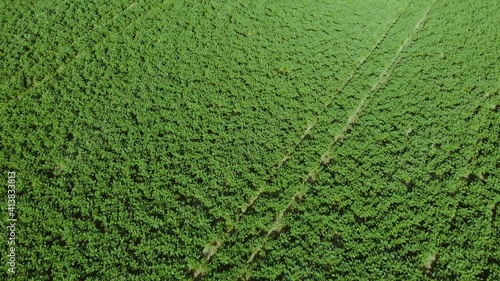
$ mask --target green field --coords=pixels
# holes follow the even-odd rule
[[[196,0],[134,1],[6,0],[0,2],[0,168],[3,183],[0,280],[462,280],[500,280],[500,2],[496,0],[308,0],[292,1]]]

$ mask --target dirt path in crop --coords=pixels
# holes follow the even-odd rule
[[[270,197],[264,186],[258,190],[250,199],[238,215],[235,227],[228,230],[224,236],[210,242],[203,252],[205,262],[210,263],[218,258],[218,252],[222,250],[224,255],[231,255],[246,245],[253,245],[251,252],[244,251],[247,258],[244,266],[238,270],[240,278],[246,279],[250,275],[251,269],[257,257],[264,249],[268,240],[273,239],[279,235],[285,225],[285,217],[307,194],[308,185],[314,185],[321,170],[334,160],[329,156],[337,143],[342,141],[358,121],[359,116],[368,104],[370,100],[388,80],[391,72],[399,61],[401,52],[411,44],[412,38],[422,27],[433,4],[432,2],[420,15],[417,21],[413,21],[409,37],[405,38],[402,44],[387,59],[378,77],[367,92],[355,103],[356,107],[344,112],[348,115],[344,122],[333,135],[329,132],[318,137],[314,136],[318,141],[324,145],[326,140],[330,140],[328,145],[319,158],[304,161],[302,158],[302,169],[305,163],[312,163],[306,165],[311,165],[302,176],[302,181],[295,187],[286,187],[280,191],[274,190]],[[343,81],[334,93],[331,100],[325,103],[322,108],[305,129],[302,135],[287,150],[282,159],[278,162],[266,181],[271,186],[276,179],[287,175],[287,162],[304,156],[304,150],[303,146],[307,146],[306,150],[312,147],[317,151],[317,145],[306,143],[314,132],[318,130],[318,126],[328,127],[332,119],[328,119],[328,113],[337,99],[341,99],[345,88],[356,87],[355,79],[363,79],[359,72],[367,61],[377,64],[381,55],[371,61],[376,49],[387,48],[384,44],[389,33],[395,29],[402,20],[410,21],[401,17],[410,9],[421,10],[412,6],[410,0],[396,19],[387,27],[387,31],[380,37],[365,56],[354,64],[354,68]],[[257,216],[266,216],[262,211],[254,211],[256,204],[260,205],[256,209],[269,213],[274,213],[273,222],[268,226],[259,226],[251,233],[238,233],[242,231],[241,225],[259,224],[251,220]],[[243,257],[233,257],[231,259],[239,260]],[[200,272],[196,272],[194,277],[199,277]],[[219,270],[222,277],[226,274]],[[402,32],[398,30],[394,32]]]
[[[435,2],[434,0],[427,8],[420,19],[402,45],[396,51],[393,58],[384,68],[377,81],[372,86],[369,93],[363,96],[352,114],[347,119],[342,129],[338,131],[328,149],[322,153],[321,157],[317,159],[315,166],[304,174],[304,179],[299,185],[294,195],[290,197],[286,207],[281,210],[273,223],[269,227],[264,239],[255,247],[247,261],[246,265],[241,272],[240,278],[246,280],[250,278],[253,265],[257,256],[264,250],[269,239],[275,239],[281,232],[285,224],[285,215],[293,216],[292,209],[296,207],[307,193],[310,185],[315,185],[322,169],[330,164],[331,161],[335,161],[338,159],[332,159],[333,151],[338,143],[343,141],[353,128],[359,121],[360,116],[373,98],[390,78],[391,72],[397,65],[401,59],[401,52],[410,46],[413,38],[423,27],[429,13]],[[345,85],[349,83],[353,75],[350,75]],[[326,111],[330,104],[324,107]],[[378,43],[373,49],[379,47]],[[372,52],[366,58],[368,60]],[[361,66],[365,59],[363,59],[360,65]],[[380,41],[385,37],[385,33]],[[396,20],[393,24],[397,24]],[[358,66],[355,71],[359,68]]]

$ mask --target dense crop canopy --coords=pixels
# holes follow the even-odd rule
[[[7,182],[7,171],[16,171],[15,275],[9,271],[8,209],[3,207],[4,226],[0,236],[5,264],[0,279],[27,280],[419,280],[500,280],[500,109],[500,5],[498,1],[407,0],[301,1],[195,1],[191,0],[141,1],[7,1],[0,2],[0,169]]]

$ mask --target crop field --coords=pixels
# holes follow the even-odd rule
[[[0,168],[3,182],[0,280],[468,280],[500,280],[500,0],[302,0],[292,1],[196,0],[134,1],[6,0],[0,2]]]

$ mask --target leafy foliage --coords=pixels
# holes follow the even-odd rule
[[[494,27],[500,16],[500,6],[489,1],[360,1],[116,1],[6,1],[0,4],[1,47],[0,58],[0,171],[15,170],[18,175],[17,274],[9,277],[6,270],[0,272],[0,279],[27,280],[246,280],[402,280],[500,279],[499,155],[499,37]],[[6,235],[0,235],[0,244],[6,245]]]

